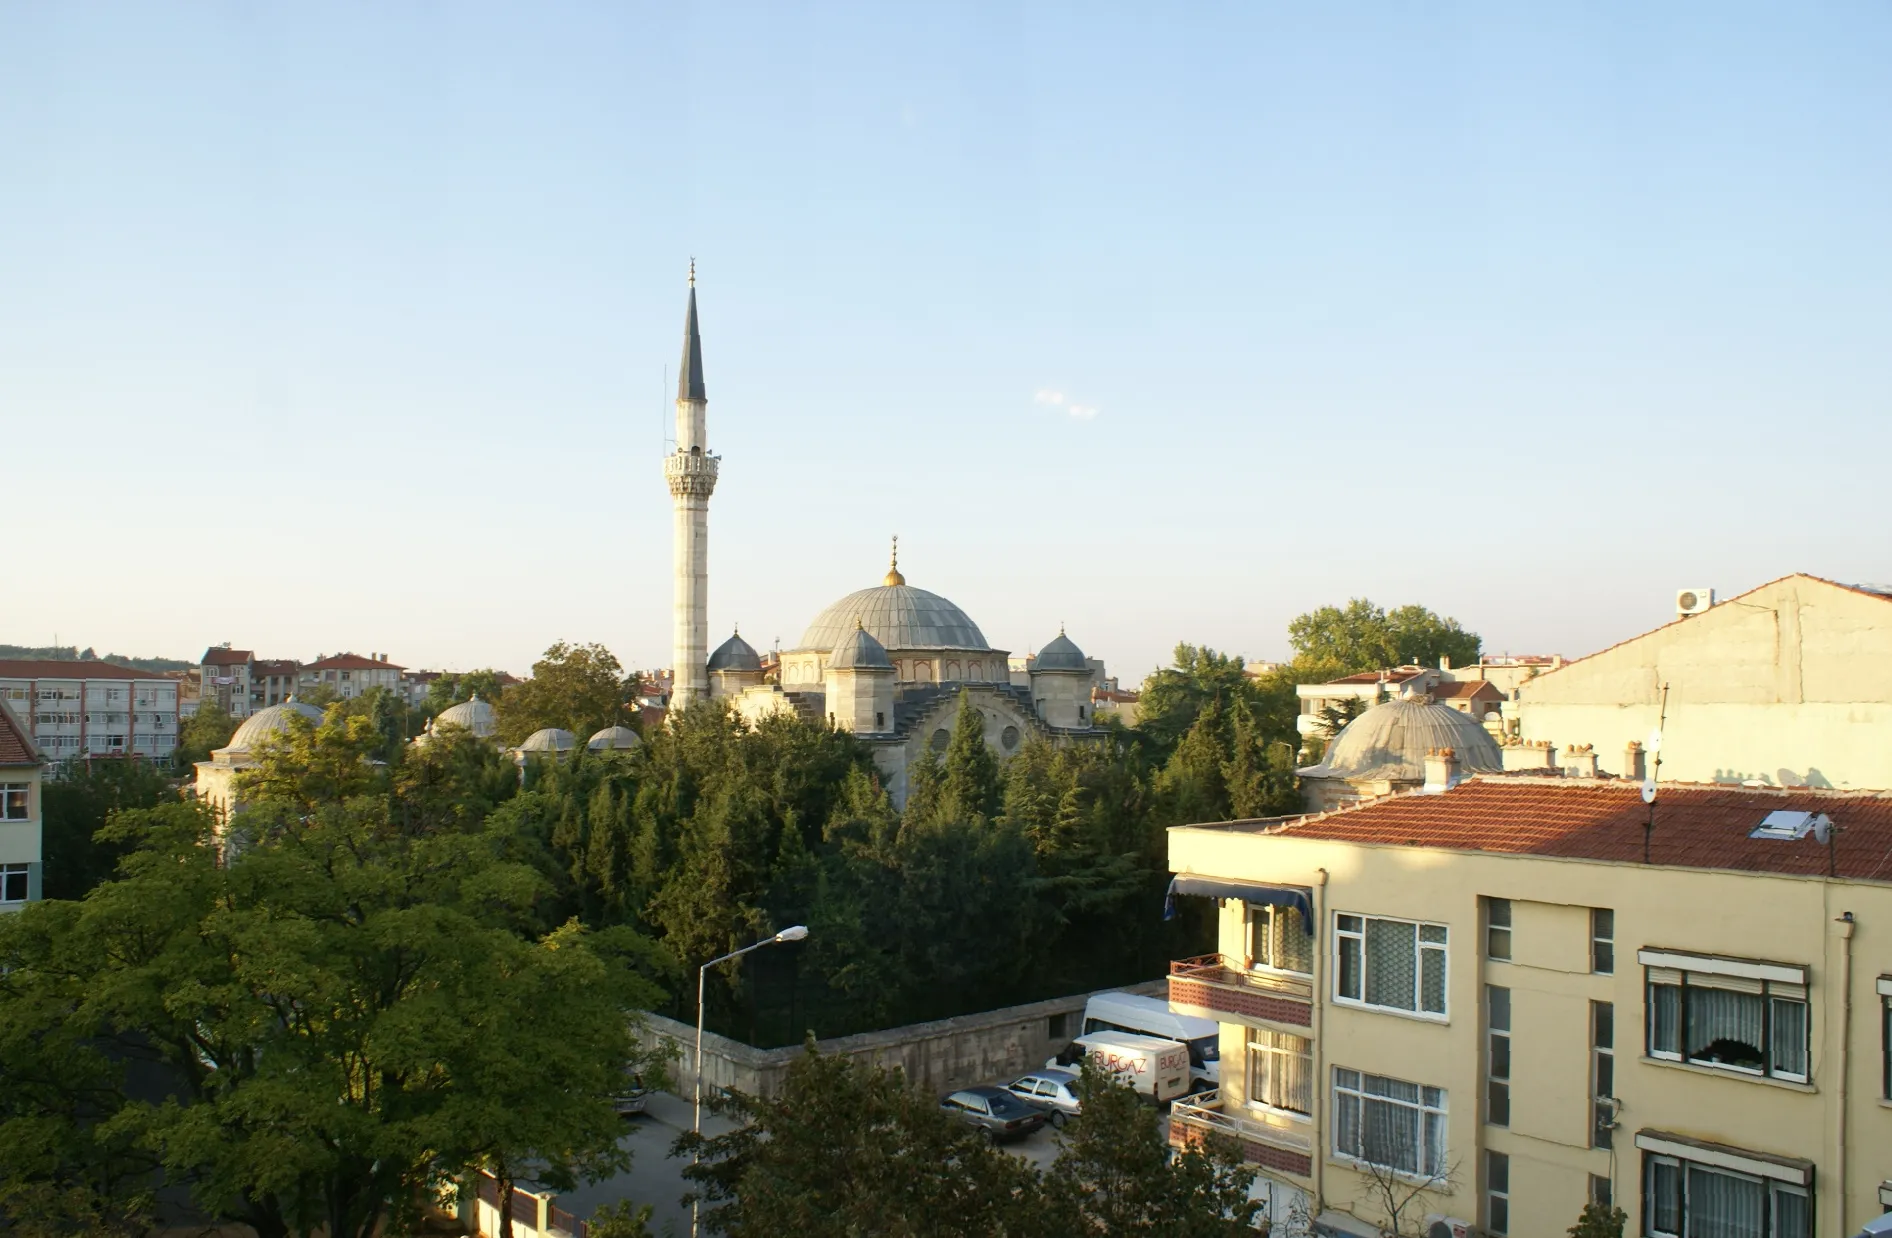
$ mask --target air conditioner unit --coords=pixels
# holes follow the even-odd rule
[[[1434,1214],[1426,1218],[1425,1238],[1466,1238],[1473,1232],[1471,1223],[1460,1219]]]
[[[1676,607],[1678,618],[1703,613],[1712,607],[1716,602],[1715,591],[1710,588],[1677,590],[1676,599]]]

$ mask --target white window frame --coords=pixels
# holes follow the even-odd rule
[[[31,900],[31,865],[26,863],[0,864],[0,906],[17,906]],[[9,899],[5,897],[5,889],[9,883],[8,878],[18,875],[20,879],[19,883],[27,892],[19,899]]]
[[[0,821],[17,822],[29,821],[33,819],[32,786],[30,782],[10,782],[0,783]],[[13,799],[15,791],[19,793],[19,799],[23,806],[21,814],[16,816],[9,812],[7,806]]]
[[[1811,996],[1806,967],[1686,955],[1677,952],[1645,949],[1638,952],[1638,961],[1643,967],[1645,1051],[1651,1059],[1681,1063],[1738,1077],[1763,1078],[1803,1084],[1811,1083],[1811,1066],[1814,1054]],[[1750,992],[1746,986],[1757,985],[1762,1007],[1763,1039],[1760,1068],[1687,1057],[1686,1044],[1691,978],[1700,980],[1692,988]],[[1771,1061],[1775,1003],[1798,1003],[1803,1013],[1802,1045],[1806,1069],[1799,1073],[1775,1068]],[[1656,1047],[1656,1003],[1653,993],[1658,984],[1676,988],[1676,1049]],[[1679,973],[1679,980],[1671,986],[1665,982],[1667,973]]]
[[[1306,923],[1299,908],[1272,904],[1248,903],[1245,919],[1246,942],[1249,952],[1249,970],[1305,979],[1312,978],[1312,964],[1317,945],[1314,935],[1306,931]],[[1274,959],[1264,959],[1253,952],[1258,928],[1265,923],[1268,927],[1268,940],[1272,951],[1276,933],[1276,922],[1284,917],[1290,917],[1308,939],[1309,970],[1301,971],[1281,966]]]
[[[1507,1153],[1492,1149],[1486,1149],[1486,1182],[1485,1232],[1492,1235],[1502,1236],[1510,1234],[1509,1217],[1510,1192],[1509,1187],[1509,1158]],[[1505,1173],[1504,1189],[1500,1190],[1492,1181],[1492,1167],[1502,1163]],[[1503,1225],[1494,1225],[1492,1221],[1493,1203],[1502,1203],[1505,1219]]]
[[[1721,1175],[1761,1185],[1765,1190],[1764,1222],[1768,1238],[1778,1238],[1778,1196],[1783,1193],[1798,1195],[1807,1201],[1807,1216],[1812,1217],[1811,1185],[1788,1181],[1779,1175],[1748,1173],[1711,1160],[1676,1154],[1672,1151],[1658,1152],[1645,1151],[1640,1192],[1643,1216],[1642,1231],[1646,1238],[1681,1238],[1689,1228],[1688,1183],[1690,1170]],[[1680,1231],[1656,1229],[1654,1202],[1652,1196],[1652,1169],[1659,1164],[1673,1167],[1677,1173],[1680,1195],[1678,1205]],[[1818,1227],[1810,1224],[1805,1238],[1815,1238]]]
[[[1298,1121],[1308,1122],[1312,1120],[1312,1111],[1317,1101],[1318,1080],[1313,1076],[1312,1039],[1287,1032],[1250,1026],[1244,1038],[1244,1066],[1248,1105],[1252,1108]],[[1259,1100],[1255,1083],[1256,1055],[1271,1059],[1298,1058],[1301,1063],[1303,1077],[1307,1080],[1309,1109],[1305,1112]],[[1257,1037],[1300,1042],[1303,1047],[1299,1050],[1276,1043],[1257,1044]]]
[[[1448,925],[1399,917],[1337,911],[1334,916],[1333,951],[1331,958],[1333,1000],[1336,1004],[1440,1023],[1450,1022],[1450,931]],[[1366,949],[1366,928],[1369,921],[1414,925],[1414,1008],[1408,1008],[1376,1004],[1365,1000],[1367,958]],[[1442,1010],[1434,1011],[1423,1010],[1425,983],[1425,957],[1428,951],[1436,952],[1440,957]],[[1360,995],[1352,998],[1341,993],[1342,973],[1341,956],[1349,942],[1358,942]],[[1426,943],[1424,935],[1426,929],[1435,929],[1444,934],[1444,941]],[[1359,920],[1358,930],[1342,927],[1347,920]]]
[[[1353,1166],[1376,1164],[1340,1147],[1342,1123],[1338,1113],[1344,1097],[1359,1100],[1359,1114],[1354,1128],[1364,1134],[1366,1103],[1372,1101],[1418,1110],[1421,1144],[1417,1170],[1409,1171],[1400,1166],[1375,1165],[1380,1169],[1389,1170],[1404,1180],[1420,1183],[1442,1181],[1451,1166],[1449,1139],[1449,1095],[1447,1090],[1335,1065],[1332,1069],[1330,1104],[1333,1125],[1332,1144],[1335,1159]],[[1366,1090],[1368,1079],[1418,1088],[1420,1100],[1414,1103],[1371,1093]],[[1432,1156],[1434,1150],[1427,1142],[1427,1119],[1436,1117],[1440,1137],[1436,1158]],[[1343,1082],[1343,1076],[1353,1076],[1358,1083],[1351,1086]],[[1428,1093],[1437,1095],[1437,1105],[1427,1102]],[[1425,1169],[1427,1159],[1433,1160],[1433,1169]]]

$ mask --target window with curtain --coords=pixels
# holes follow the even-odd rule
[[[1298,908],[1260,904],[1250,904],[1250,966],[1311,976],[1313,960],[1313,942]]]
[[[1652,1238],[1812,1238],[1810,1202],[1806,1188],[1661,1155],[1645,1156],[1644,1187],[1644,1233]]]
[[[1809,1007],[1805,985],[1651,966],[1646,969],[1647,1043],[1650,1056],[1805,1082],[1809,1075]]]
[[[1248,1037],[1248,1097],[1250,1102],[1272,1109],[1304,1115],[1312,1112],[1311,1040],[1291,1034],[1256,1028],[1250,1030]]]
[[[1333,1074],[1334,1154],[1426,1179],[1442,1177],[1446,1172],[1446,1091],[1441,1089],[1337,1067]]]
[[[1336,916],[1336,1000],[1345,1003],[1438,1016],[1446,1015],[1448,929],[1444,925],[1343,913]]]

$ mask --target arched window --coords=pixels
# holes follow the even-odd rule
[[[931,664],[925,661],[915,661],[915,667],[914,680],[920,682],[929,682],[933,679]]]
[[[947,661],[942,672],[942,681],[950,681],[959,679],[959,663],[955,661]]]
[[[983,668],[981,662],[969,662],[967,668],[967,679],[974,681],[983,681]]]

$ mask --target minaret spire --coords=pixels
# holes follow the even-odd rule
[[[709,501],[717,480],[719,458],[709,453],[706,438],[706,395],[692,258],[690,266],[683,349],[676,406],[676,449],[665,461],[665,475],[673,501],[673,697],[676,704],[687,705],[708,696],[707,551],[707,517]]]

